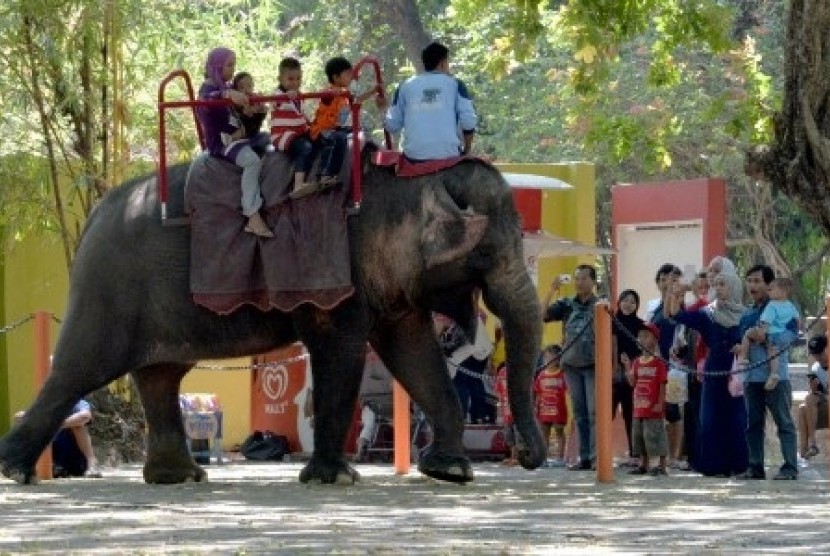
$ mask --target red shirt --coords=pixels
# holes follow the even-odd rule
[[[507,390],[507,367],[503,366],[498,372],[496,379],[495,390],[498,397],[498,409],[499,413],[502,417],[503,424],[508,425],[513,425],[513,420],[512,413],[510,409]]]
[[[555,370],[545,369],[536,376],[533,389],[536,397],[536,413],[538,421],[545,424],[567,425],[567,406],[566,399],[567,387],[564,375],[561,369]]]
[[[273,145],[277,150],[287,152],[292,142],[298,137],[309,132],[309,124],[307,119],[302,110],[302,105],[300,99],[279,102],[272,109],[269,122]],[[275,94],[281,94],[285,92],[278,89]]]
[[[664,415],[664,406],[657,411],[652,407],[660,401],[660,386],[666,384],[668,371],[666,365],[663,361],[653,357],[648,360],[641,356],[632,363],[632,370],[635,380],[633,398],[633,417],[643,419],[662,419]]]

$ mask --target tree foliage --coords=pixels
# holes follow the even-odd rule
[[[750,259],[761,258],[798,273],[814,257],[796,245],[805,238],[821,254],[827,245],[820,231],[827,228],[830,200],[826,196],[823,140],[814,140],[826,138],[825,36],[820,33],[827,10],[820,1],[794,0],[787,28],[784,4],[777,0],[644,0],[632,3],[604,0],[343,0],[334,8],[317,0],[173,2],[169,0],[98,2],[79,0],[13,0],[0,7],[0,56],[6,68],[0,91],[4,106],[0,131],[17,140],[0,145],[0,178],[3,182],[0,221],[16,238],[43,227],[60,232],[70,260],[78,233],[72,222],[82,221],[99,196],[143,160],[145,168],[156,160],[156,86],[167,70],[183,67],[198,81],[207,50],[222,43],[238,52],[238,67],[253,73],[259,90],[268,92],[276,85],[276,65],[283,55],[296,55],[304,62],[304,86],[310,90],[324,85],[323,62],[333,54],[355,59],[368,52],[380,56],[390,87],[418,70],[420,48],[434,37],[450,45],[454,70],[472,89],[481,120],[476,149],[499,159],[526,163],[584,158],[598,163],[599,238],[610,242],[609,186],[616,182],[713,176],[728,178],[730,201],[729,237],[735,254]],[[168,118],[168,150],[173,159],[191,156],[197,145],[192,118],[186,110]],[[768,144],[749,162],[754,176],[770,178],[776,185],[774,192],[744,174],[744,151],[752,144]],[[795,205],[780,196],[799,199],[799,190],[810,193]],[[821,222],[802,219],[802,205]],[[54,183],[71,184],[63,199]],[[169,95],[180,98],[184,92],[174,85]],[[74,218],[59,218],[62,209]],[[804,199],[820,199],[807,207]]]
[[[750,261],[762,259],[781,271],[799,276],[815,296],[827,242],[819,227],[804,217],[803,202],[794,203],[744,173],[745,152],[750,145],[769,142],[778,128],[773,117],[786,92],[782,78],[787,54],[783,51],[785,4],[772,0],[607,2],[600,0],[576,0],[535,4],[535,10],[523,10],[519,23],[506,16],[487,28],[494,14],[516,8],[515,0],[483,3],[477,0],[455,0],[452,4],[469,29],[487,36],[486,68],[500,84],[497,104],[478,98],[478,106],[485,105],[485,125],[493,109],[510,117],[499,117],[493,146],[482,138],[488,149],[515,160],[522,156],[538,160],[563,160],[578,156],[598,162],[598,238],[610,242],[610,185],[617,182],[697,177],[703,175],[727,177],[729,193],[729,240],[733,255]],[[814,25],[815,17],[805,17],[801,23],[819,32],[827,26]],[[518,84],[531,94],[517,95],[513,83]],[[808,243],[815,251],[793,248]],[[515,101],[503,106],[511,96],[503,91],[512,91]],[[517,123],[508,132],[506,121]]]

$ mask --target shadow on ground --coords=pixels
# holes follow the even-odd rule
[[[542,553],[647,552],[652,554],[686,552],[748,552],[815,553],[830,552],[828,481],[817,469],[804,468],[801,480],[785,482],[705,478],[678,471],[668,478],[634,477],[617,468],[614,484],[597,485],[593,473],[546,469],[531,472],[490,463],[476,464],[476,482],[463,486],[434,482],[416,473],[397,477],[387,465],[360,465],[363,481],[353,488],[299,484],[300,463],[235,463],[209,466],[210,483],[167,486],[144,485],[138,465],[108,470],[105,479],[59,480],[25,488],[5,480],[0,483],[0,552],[55,553],[368,553],[376,554],[421,553]]]

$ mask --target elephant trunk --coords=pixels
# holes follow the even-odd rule
[[[509,402],[515,425],[520,437],[517,441],[518,457],[522,466],[528,469],[535,469],[546,461],[546,445],[533,412],[532,393],[535,367],[539,351],[542,331],[539,302],[535,288],[525,268],[518,267],[505,274],[487,279],[487,287],[484,292],[484,300],[488,307],[500,320],[506,344],[508,393]]]

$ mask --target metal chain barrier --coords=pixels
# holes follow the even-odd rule
[[[309,353],[275,361],[271,361],[266,363],[253,363],[249,365],[230,366],[210,364],[202,364],[192,367],[192,369],[203,370],[210,370],[215,371],[219,370],[223,371],[227,370],[231,371],[238,370],[261,370],[274,369],[281,365],[308,359],[310,357]]]
[[[298,356],[265,363],[259,363],[242,366],[233,366],[206,364],[195,365],[192,369],[207,370],[259,370],[272,369],[277,367],[281,364],[287,364],[298,361],[307,359],[311,356],[308,354],[303,354]],[[3,327],[0,327],[0,335],[10,332],[35,319],[35,313],[30,313]],[[63,320],[53,313],[49,313],[51,320],[58,324],[62,324]]]
[[[616,317],[609,307],[604,308],[618,329],[644,352],[662,361],[666,364],[689,374],[700,374],[704,376],[721,377],[744,372],[766,365],[773,359],[790,351],[798,343],[797,339],[776,354],[739,369],[719,371],[705,371],[701,372],[665,359],[660,353],[656,353],[644,348],[637,339]],[[266,363],[258,363],[242,366],[232,366],[208,364],[195,365],[192,369],[205,370],[262,370],[275,368],[279,365],[309,359],[309,353],[293,357]],[[495,377],[485,372],[478,373],[447,360],[447,364],[455,368],[459,372],[473,378],[485,381],[495,381]],[[0,335],[10,332],[31,321],[35,318],[35,313],[30,313],[7,325],[0,328]],[[560,357],[577,342],[580,337],[595,323],[592,317],[579,332],[562,347]],[[822,322],[820,318],[816,318],[812,324],[805,330],[805,334],[810,332],[816,325]],[[52,320],[58,324],[62,324],[62,320],[53,313],[49,313]],[[534,375],[546,367],[546,363],[541,363],[534,371]],[[817,316],[823,311],[816,311]]]
[[[10,332],[30,321],[34,320],[35,316],[35,313],[30,313],[15,321],[10,324],[0,328],[0,335]],[[56,323],[61,324],[62,320],[53,313],[49,313],[50,318]]]
[[[4,327],[0,328],[0,334],[4,334],[10,332],[15,329],[30,321],[35,318],[34,312],[19,319]]]
[[[476,379],[487,380],[495,383],[495,377],[485,372],[479,373],[468,369],[445,358],[448,365],[454,368],[461,373]],[[594,326],[593,314],[580,331],[562,347],[559,356],[559,358],[577,342],[581,336]],[[534,376],[550,364],[542,362],[538,366],[534,368]],[[599,298],[598,301],[607,301],[603,298]],[[564,321],[562,321],[564,326]]]
[[[609,307],[604,308],[610,316],[617,329],[621,330],[625,336],[631,340],[645,353],[656,358],[672,368],[680,370],[688,374],[694,374],[705,377],[723,377],[735,374],[744,373],[756,368],[767,365],[772,360],[783,354],[787,354],[797,343],[798,339],[794,340],[785,348],[773,355],[749,365],[734,370],[700,371],[679,364],[665,359],[660,353],[656,353],[644,348],[633,334],[616,317]],[[810,332],[815,325],[821,322],[821,318],[816,318],[812,324],[805,330],[805,334]],[[822,312],[818,312],[815,314],[822,314]]]

